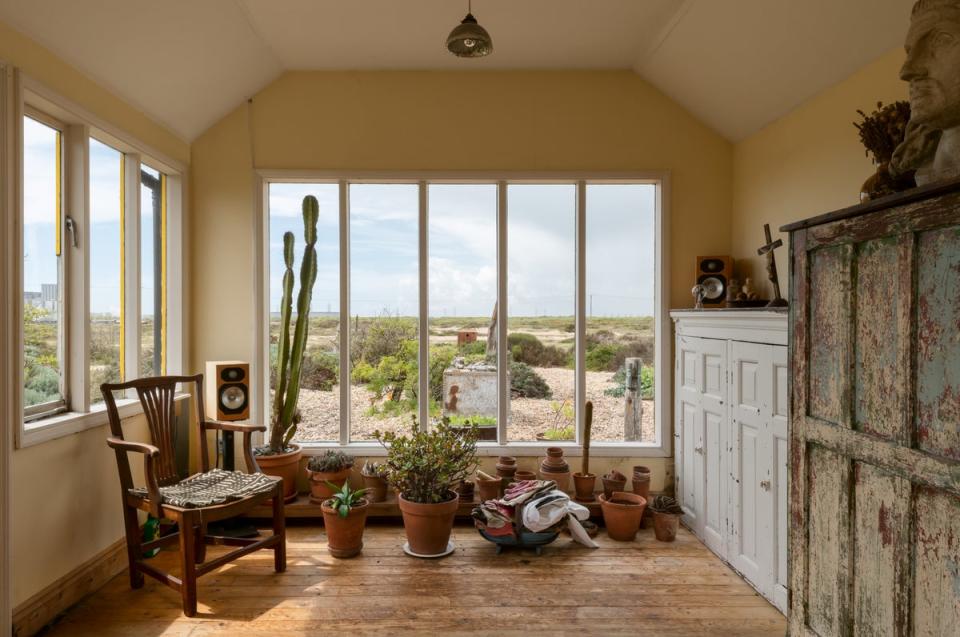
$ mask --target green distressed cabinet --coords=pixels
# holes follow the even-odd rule
[[[786,226],[791,245],[790,571],[790,635],[960,635],[960,183],[923,188]]]

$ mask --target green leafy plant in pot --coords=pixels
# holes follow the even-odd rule
[[[332,496],[324,501],[321,505],[328,542],[328,549],[331,555],[338,558],[350,558],[360,553],[363,546],[363,534],[370,501],[365,497],[367,489],[352,490],[348,481],[339,487],[331,482],[326,484],[332,490]]]
[[[285,271],[283,275],[279,340],[276,367],[276,385],[274,393],[268,444],[256,450],[258,464],[265,474],[283,477],[285,501],[296,499],[296,479],[302,452],[292,441],[300,421],[298,404],[305,349],[307,341],[312,293],[317,274],[317,261],[316,248],[319,205],[316,197],[308,196],[303,199],[302,209],[305,245],[300,268],[300,288],[297,296],[296,319],[291,338],[291,319],[293,310],[294,266],[294,234],[287,231],[283,237]]]
[[[309,479],[311,494],[310,498],[311,502],[318,504],[334,495],[338,491],[347,483],[354,463],[353,457],[339,450],[327,450],[323,455],[311,457],[308,462],[306,470]]]
[[[477,468],[476,447],[478,432],[474,429],[452,428],[447,420],[435,421],[427,431],[421,430],[414,416],[410,433],[406,435],[376,431],[373,436],[388,450],[387,461],[389,483],[399,491],[399,503],[408,542],[404,550],[414,555],[427,557],[440,556],[449,553],[449,540],[459,503],[457,494],[450,488],[466,478]]]

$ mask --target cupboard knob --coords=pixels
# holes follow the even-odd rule
[[[769,491],[771,487],[771,483],[769,480],[765,480],[760,482],[760,486],[766,491]]]

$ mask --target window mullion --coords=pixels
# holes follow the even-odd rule
[[[339,222],[340,292],[340,367],[339,371],[340,391],[340,445],[348,445],[350,441],[351,411],[351,362],[350,305],[350,252],[349,183],[342,179],[338,183],[339,189]]]
[[[64,137],[64,217],[72,218],[75,230],[64,234],[65,274],[66,291],[63,295],[66,304],[63,315],[67,328],[65,343],[66,353],[64,362],[67,381],[69,407],[72,411],[86,413],[90,406],[90,396],[88,392],[90,335],[89,310],[90,299],[89,280],[90,198],[89,191],[89,129],[86,125],[76,124],[67,127]]]
[[[496,326],[497,352],[497,369],[498,399],[497,403],[498,443],[505,446],[508,442],[508,426],[510,407],[509,361],[507,325],[508,308],[507,297],[508,242],[507,231],[508,212],[507,181],[499,181],[497,184],[498,192],[497,223],[497,319]]]
[[[124,342],[124,381],[140,377],[141,364],[140,357],[141,348],[140,251],[140,157],[136,154],[125,154],[123,162],[123,212],[122,217],[124,226],[122,235],[124,260],[121,281],[123,286],[124,314],[121,326]]]
[[[419,294],[418,337],[418,401],[420,425],[422,430],[426,430],[429,423],[430,390],[429,317],[429,240],[428,228],[429,213],[426,181],[418,182],[419,198],[418,233],[418,249],[419,279],[418,288]]]
[[[583,439],[584,417],[586,389],[585,352],[586,322],[586,248],[586,182],[581,180],[576,183],[575,244],[575,313],[575,434],[577,443],[581,444]]]

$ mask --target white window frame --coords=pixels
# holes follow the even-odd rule
[[[185,359],[183,328],[183,220],[187,166],[157,151],[15,68],[12,77],[14,114],[8,121],[12,132],[11,172],[14,190],[12,205],[13,232],[4,237],[4,246],[8,255],[9,281],[13,287],[6,317],[12,327],[11,353],[5,371],[10,380],[11,412],[16,411],[14,438],[16,448],[27,447],[106,424],[108,420],[104,403],[91,404],[88,387],[89,369],[89,254],[86,249],[89,232],[89,141],[91,137],[124,154],[124,328],[126,381],[139,375],[140,339],[140,170],[141,160],[166,175],[166,279],[164,283],[167,295],[166,336],[166,372],[173,374],[181,373]],[[67,406],[66,411],[28,422],[23,413],[22,254],[22,124],[24,115],[37,113],[64,124],[63,217],[71,216],[78,229],[78,248],[72,248],[72,235],[62,232],[66,276],[63,280],[65,351],[64,359]],[[128,397],[117,401],[122,419],[143,412],[137,398]]]
[[[561,183],[576,185],[576,309],[575,331],[576,386],[575,395],[576,429],[574,442],[510,442],[507,438],[509,395],[505,347],[498,348],[498,442],[478,442],[479,456],[497,456],[507,451],[515,455],[541,455],[547,446],[563,446],[566,456],[577,457],[582,454],[583,407],[586,401],[585,365],[586,303],[586,186],[594,184],[650,184],[656,186],[655,213],[655,405],[655,439],[651,442],[591,442],[591,454],[600,457],[669,457],[672,452],[672,418],[669,309],[669,233],[670,173],[666,171],[642,172],[510,172],[437,171],[399,172],[282,170],[255,169],[254,233],[255,274],[254,305],[257,309],[253,345],[251,415],[259,422],[267,422],[269,351],[269,183],[300,183],[339,184],[340,280],[340,325],[350,324],[349,217],[349,185],[361,183],[389,184],[402,183],[419,185],[418,245],[419,281],[419,370],[428,369],[429,341],[423,335],[429,334],[428,241],[429,215],[427,193],[429,184],[496,184],[498,189],[497,238],[498,343],[507,343],[507,249],[508,185]],[[306,455],[317,455],[331,448],[345,449],[357,455],[377,456],[386,454],[379,442],[350,441],[350,392],[341,392],[339,441],[299,442]],[[348,387],[350,380],[350,330],[341,330],[339,383]],[[425,388],[429,374],[420,372],[420,425],[426,427],[429,395]]]

